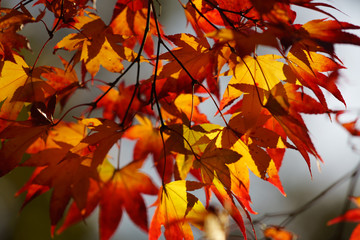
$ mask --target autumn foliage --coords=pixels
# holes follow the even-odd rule
[[[353,24],[339,21],[325,10],[334,8],[326,3],[309,0],[238,0],[234,1],[214,0],[200,0],[178,1],[179,10],[183,11],[194,32],[167,35],[158,18],[160,13],[159,2],[151,0],[117,0],[110,22],[106,23],[98,13],[92,1],[58,0],[23,0],[11,8],[1,8],[0,25],[0,107],[0,175],[4,176],[19,167],[33,167],[33,174],[16,195],[26,194],[24,206],[39,195],[51,191],[49,209],[52,234],[59,234],[72,225],[88,217],[95,209],[99,209],[99,236],[101,240],[110,239],[119,225],[124,211],[139,228],[148,233],[149,239],[158,239],[162,233],[166,239],[193,239],[192,227],[200,229],[211,240],[211,219],[225,213],[231,215],[246,240],[249,232],[255,233],[254,226],[245,225],[256,211],[251,205],[249,172],[275,186],[285,195],[279,174],[285,152],[290,149],[301,154],[310,170],[311,158],[322,160],[310,138],[302,114],[326,114],[330,116],[336,112],[328,107],[324,92],[329,93],[345,105],[344,100],[338,88],[339,70],[344,68],[334,49],[335,43],[360,45],[360,38],[346,31],[360,28]],[[23,56],[31,45],[20,29],[29,24],[35,24],[46,31],[48,35],[34,62]],[[111,159],[107,154],[114,147],[120,148],[122,139],[136,141],[131,159]],[[315,19],[303,24],[297,23],[294,5],[324,14],[324,19]],[[263,235],[270,239],[292,239],[295,235],[276,225],[264,230]],[[98,95],[91,101],[69,105],[69,99],[81,89],[87,89]],[[48,46],[52,46],[54,55],[59,56],[47,65],[40,66],[39,62]],[[150,206],[156,209],[149,223],[144,194],[157,196],[157,200]],[[215,107],[214,115],[221,119],[221,123],[212,121],[201,109],[207,104]],[[157,172],[158,176],[150,176],[141,169],[148,160]],[[98,79],[97,75],[101,67],[114,74],[114,79]],[[358,214],[352,220],[360,221],[358,209],[328,223],[349,220],[349,214]],[[219,199],[225,210],[214,210],[210,203],[213,198]],[[131,84],[125,82],[129,70],[136,70],[136,77]],[[145,80],[140,77],[143,68],[152,69]],[[60,31],[68,34],[58,42],[53,41]],[[259,54],[264,47],[271,50],[272,54]],[[94,110],[101,110],[102,117],[94,117]],[[30,13],[33,8],[40,9],[36,14]],[[218,221],[225,230],[226,221]],[[161,180],[161,186],[157,186],[155,179]],[[73,114],[80,109],[82,114]]]

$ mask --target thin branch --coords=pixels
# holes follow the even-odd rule
[[[54,123],[54,127],[55,126],[61,122],[65,117],[68,113],[75,109],[79,107],[86,106],[93,106],[93,103],[83,103],[85,104],[80,104],[72,107],[65,112],[60,118],[59,120],[58,118],[58,121]]]
[[[121,149],[121,139],[122,141],[121,137],[118,141],[117,146],[118,144],[118,149],[117,160],[117,164],[116,169],[119,170],[120,168],[120,163]]]
[[[129,103],[125,112],[123,119],[120,121],[122,121],[120,125],[124,126],[128,113],[129,115],[130,109],[135,98],[137,92],[140,85],[139,81],[140,69],[140,63],[138,60],[137,65],[138,65],[137,68],[137,75],[135,87]]]
[[[193,0],[189,0],[190,3],[197,13],[208,22],[211,26],[217,30],[218,30],[218,27],[214,24],[200,11],[195,5],[192,1]]]
[[[254,219],[254,224],[260,223],[269,218],[279,217],[283,217],[287,216],[285,220],[280,223],[279,226],[285,227],[287,225],[296,217],[311,207],[319,200],[341,183],[342,183],[353,176],[358,174],[360,170],[360,162],[355,168],[348,173],[343,176],[328,187],[312,199],[293,211],[287,212],[273,213],[265,214],[261,217],[255,220]]]
[[[358,170],[352,173],[354,174],[351,175],[351,179],[345,201],[342,211],[340,215],[342,215],[346,213],[346,212],[349,208],[351,203],[350,198],[350,197],[354,195],[355,189],[356,184],[359,178],[360,172],[360,164],[359,162],[356,168]],[[341,238],[343,234],[346,222],[343,221],[338,224],[337,225],[337,229],[335,232],[335,233],[331,239],[337,240]]]
[[[134,61],[126,68],[122,74],[116,78],[113,82],[109,84],[110,88],[107,89],[98,99],[93,102],[93,107],[92,111],[96,107],[99,101],[108,94],[108,93],[122,78],[133,66],[136,63],[140,62],[140,61],[145,44],[148,33],[150,28],[151,8],[151,3],[152,2],[148,1],[148,10],[146,24],[145,28],[144,33],[141,44],[136,57]],[[136,92],[136,89],[133,91]]]
[[[192,80],[192,84],[194,85],[197,84],[201,86],[208,94],[213,101],[213,102],[220,114],[226,126],[228,126],[228,124],[221,111],[215,100],[212,95],[206,87],[192,76],[191,74],[183,64],[175,55],[171,50],[169,47],[167,47],[165,43],[161,40],[162,45],[166,48],[166,49],[178,63],[181,67],[186,73],[190,78]]]
[[[165,124],[162,115],[158,99],[156,88],[157,76],[159,64],[159,58],[161,46],[161,42],[162,42],[160,29],[157,16],[153,2],[152,0],[151,3],[152,9],[154,13],[154,17],[157,33],[158,37],[157,48],[154,74],[154,78],[152,84],[151,95],[150,100],[152,103],[152,98],[154,97],[156,106],[158,111],[159,117],[161,123],[161,127],[165,126]],[[166,156],[165,158],[165,163],[166,161]]]

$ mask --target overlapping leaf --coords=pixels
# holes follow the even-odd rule
[[[69,24],[76,22],[75,17],[82,14],[84,9],[88,7],[87,4],[90,0],[38,0],[34,5],[42,4],[46,6],[47,10],[51,11],[54,15],[55,17],[53,25],[55,26],[68,27],[69,27]]]
[[[17,195],[26,192],[24,206],[39,195],[51,190],[50,209],[51,226],[53,234],[68,205],[72,202],[64,222],[58,233],[89,216],[99,206],[100,239],[110,239],[119,225],[124,209],[136,225],[148,232],[150,240],[159,238],[163,226],[166,239],[194,239],[190,224],[200,229],[208,228],[206,221],[209,216],[219,216],[204,207],[197,197],[189,192],[204,187],[207,207],[213,193],[236,222],[245,238],[247,230],[243,217],[255,212],[251,207],[249,170],[258,177],[273,184],[285,195],[279,175],[286,148],[292,148],[301,153],[310,167],[310,154],[320,159],[301,114],[330,114],[335,112],[328,108],[323,88],[345,105],[337,84],[340,69],[344,68],[334,52],[334,43],[360,44],[360,38],[346,31],[360,29],[356,25],[339,21],[321,8],[335,8],[330,5],[309,0],[252,0],[236,1],[214,0],[197,0],[179,3],[196,34],[182,33],[164,36],[157,2],[148,0],[117,0],[109,25],[105,24],[87,0],[39,0],[34,3],[46,6],[35,20],[27,9],[30,1],[20,3],[12,9],[1,9],[0,26],[0,68],[1,72],[0,83],[0,139],[0,176],[19,166],[35,166],[35,172]],[[18,34],[21,24],[40,21],[49,35],[31,68],[19,54],[21,50],[28,47],[26,38]],[[78,105],[65,112],[59,121],[53,119],[57,102],[63,108],[77,88],[93,89],[84,78],[88,72],[94,81],[108,82],[108,87],[101,87],[101,100]],[[53,66],[35,67],[61,27],[73,32],[55,44],[55,54],[60,49],[74,52],[73,58],[68,62],[61,58],[63,69]],[[122,168],[115,168],[105,160],[110,149],[124,137],[136,141],[131,163]],[[73,114],[72,110],[84,105],[101,109],[104,119],[76,117],[78,123],[64,123],[63,118]],[[304,24],[294,24],[295,16],[294,5],[323,13],[333,19],[312,20]],[[142,165],[150,154],[163,184],[159,192],[148,176],[141,172]],[[125,86],[123,78],[124,61],[138,61],[136,84]],[[206,99],[211,100],[222,119],[220,124],[210,123],[210,116],[203,115],[201,108]],[[142,194],[157,194],[156,209],[148,230],[146,206]],[[277,227],[269,227],[264,232],[265,237],[275,239],[292,239],[295,235]],[[94,79],[101,66],[120,75],[114,80]],[[151,59],[145,64],[158,69],[141,81],[144,54]],[[341,221],[359,221],[356,210],[352,210],[329,223]],[[342,124],[352,135],[359,135],[356,119]],[[43,18],[49,11],[55,16],[52,27]],[[159,37],[159,54],[154,56],[154,37]],[[270,47],[274,54],[261,55],[262,46]],[[80,84],[77,75],[76,63],[80,63],[82,78]],[[133,50],[137,42],[139,46],[139,58]],[[25,121],[17,122],[21,110]],[[24,153],[31,154],[29,159],[22,161]],[[137,65],[132,62],[124,73]],[[171,50],[166,41],[177,46]],[[226,90],[220,99],[221,87]],[[197,182],[187,181],[194,176]],[[226,84],[224,75],[231,80]],[[358,226],[352,237],[358,234]],[[308,94],[308,88],[315,96]],[[222,237],[227,234],[223,228]]]
[[[34,22],[35,20],[29,13],[25,13],[12,9],[1,8],[0,11],[1,15],[0,20],[0,30],[1,28],[0,37],[0,55],[2,61],[7,60],[15,62],[14,55],[14,51],[19,51],[24,48],[27,49],[31,49],[27,39],[23,36],[17,33],[23,25],[27,23]]]
[[[122,217],[123,209],[126,210],[132,221],[144,231],[148,231],[147,212],[144,200],[141,194],[149,194],[153,195],[157,194],[158,190],[149,177],[138,170],[143,165],[139,160],[117,170],[108,162],[104,162],[100,167],[99,171],[101,182],[96,184],[95,180],[91,182],[85,211],[80,211],[75,202],[70,208],[64,223],[57,233],[60,233],[70,226],[80,221],[91,214],[98,204],[100,210],[99,225],[100,231],[100,239],[104,240],[111,238],[118,226]]]
[[[29,122],[14,124],[9,126],[3,130],[0,134],[0,138],[2,141],[2,146],[0,150],[0,177],[8,173],[12,170],[17,167],[26,151],[30,145],[34,142],[40,137],[46,137],[46,132],[49,127],[49,125],[32,126]],[[7,140],[6,142],[3,140]]]
[[[188,191],[192,191],[203,187],[203,184],[197,182],[193,182],[182,180],[174,181],[163,186],[159,191],[159,195],[157,200],[153,205],[157,207],[153,216],[149,231],[149,239],[159,239],[161,232],[161,226],[165,226],[165,230],[164,234],[167,239],[194,239],[189,223],[195,224],[199,227],[198,223],[203,221],[205,210],[204,206],[201,203],[193,194],[188,193]]]
[[[148,31],[144,45],[144,49],[148,56],[153,56],[154,51],[154,47],[153,36],[157,36],[156,24],[152,13],[150,13],[150,20],[147,19],[149,9],[148,8],[148,1],[140,0],[118,0],[115,6],[110,26],[115,34],[118,34],[127,38],[125,45],[130,48],[133,48],[137,40],[141,44],[143,40],[146,29]],[[161,26],[158,27],[163,35]],[[147,26],[147,21],[149,21],[149,26]]]
[[[33,186],[40,185],[48,187],[53,189],[50,202],[50,212],[51,224],[54,232],[55,227],[62,217],[65,210],[69,202],[73,198],[78,208],[82,210],[87,206],[87,197],[90,187],[90,179],[98,180],[98,174],[97,168],[103,161],[111,147],[116,143],[123,133],[120,127],[110,121],[106,121],[102,122],[96,119],[87,119],[77,125],[72,124],[55,126],[46,143],[47,147],[46,149],[35,154],[24,164],[27,166],[45,167],[30,181]],[[86,136],[85,127],[88,126],[94,133]],[[33,190],[29,186],[28,191]],[[68,133],[72,133],[69,137]]]
[[[80,84],[75,70],[72,65],[71,65],[64,59],[60,57],[61,62],[64,66],[64,69],[57,68],[55,67],[51,67],[47,68],[45,72],[40,75],[46,79],[48,84],[54,89],[57,96],[57,100],[63,108],[68,99],[80,86]]]
[[[24,106],[24,102],[46,102],[46,98],[54,94],[54,89],[39,77],[44,72],[45,68],[41,67],[30,70],[23,58],[17,55],[14,55],[14,61],[4,61],[2,67],[2,73],[0,77],[0,92],[1,90],[0,102],[3,102],[1,108],[1,123],[0,130],[4,128],[8,123],[3,119],[16,120],[20,111]]]
[[[208,121],[206,115],[200,112],[198,108],[199,104],[204,101],[204,99],[192,94],[178,94],[173,100],[173,93],[169,97],[162,99],[161,103],[163,114],[163,118],[175,123],[179,119],[184,118],[184,114],[187,117],[188,121],[194,122],[196,124],[207,123]]]
[[[77,29],[81,29],[81,32],[70,34],[57,43],[54,49],[64,49],[70,51],[76,51],[74,58],[75,63],[81,61],[85,66],[85,67],[92,77],[99,71],[100,65],[112,72],[119,72],[124,68],[122,63],[123,59],[131,61],[135,58],[135,53],[130,49],[120,45],[123,41],[123,36],[114,34],[111,28],[105,25],[105,24],[100,17],[92,13],[88,13],[89,16],[77,16],[76,19],[77,23],[73,26]]]
[[[192,81],[193,79],[201,83],[205,78],[210,86],[217,86],[217,74],[219,73],[226,62],[226,52],[229,50],[219,46],[211,48],[205,37],[196,37],[189,34],[182,33],[166,37],[179,47],[172,50],[172,54],[168,52],[161,55],[161,59],[171,61],[163,66],[159,74],[159,78],[167,78],[169,82],[177,85],[180,84],[185,86],[185,88],[181,87],[181,89],[189,88],[191,91]],[[178,61],[180,61],[182,65],[180,65]],[[216,94],[216,91],[211,90]]]
[[[147,157],[148,154],[152,154],[155,162],[158,162],[162,156],[163,143],[160,134],[159,130],[153,126],[150,119],[146,117],[136,116],[136,118],[139,124],[133,126],[128,129],[125,134],[124,137],[134,140],[138,140],[135,146],[134,153],[134,161],[138,161],[143,160]]]

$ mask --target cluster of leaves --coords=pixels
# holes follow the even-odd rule
[[[158,18],[158,2],[151,0],[117,0],[110,23],[106,24],[98,14],[91,1],[85,0],[38,0],[34,1],[22,1],[11,9],[1,8],[0,25],[1,89],[0,138],[0,176],[7,174],[17,167],[34,167],[34,173],[17,194],[26,193],[24,206],[38,196],[51,190],[50,211],[52,234],[58,233],[89,216],[97,206],[100,210],[99,223],[100,239],[109,239],[118,227],[124,209],[138,227],[147,232],[150,239],[158,239],[163,228],[166,239],[194,239],[190,224],[210,234],[209,220],[214,213],[209,206],[211,198],[215,196],[238,225],[245,239],[247,238],[244,216],[251,222],[250,213],[255,213],[251,207],[249,171],[258,177],[274,185],[285,195],[279,176],[279,172],[286,149],[296,150],[302,155],[310,169],[310,155],[322,161],[311,140],[302,114],[331,114],[323,94],[326,90],[345,105],[344,99],[336,86],[340,69],[344,68],[334,51],[334,43],[360,44],[360,38],[344,30],[360,28],[347,22],[340,22],[322,8],[334,8],[326,3],[317,3],[310,0],[273,0],[269,1],[249,0],[228,1],[220,0],[190,0],[185,3],[178,1],[195,33],[165,34]],[[29,49],[29,41],[18,32],[24,24],[36,24],[43,27],[49,35],[33,64],[29,64],[23,56],[23,49]],[[102,92],[93,101],[72,106],[57,119],[53,116],[55,108],[62,109],[77,90],[85,88],[92,89],[95,81]],[[54,45],[54,54],[58,55],[64,67],[38,66],[38,61],[59,30],[67,29],[69,34]],[[120,159],[114,164],[107,161],[107,155],[112,146],[118,146],[122,138],[136,141],[131,161]],[[294,5],[322,13],[330,19],[319,19],[296,25]],[[149,157],[156,168],[162,184],[158,188],[153,182],[154,176],[150,177],[140,170]],[[222,121],[221,125],[211,122],[198,106],[213,103]],[[153,206],[157,208],[149,225],[143,194],[159,195]],[[119,75],[112,81],[108,82],[96,79],[100,66]],[[84,114],[75,117],[76,122],[65,122],[64,117],[71,114],[72,109],[86,107]],[[274,226],[263,231],[268,238],[278,239],[284,232]],[[124,80],[129,70],[135,68],[137,73],[134,83],[126,86]],[[153,67],[152,75],[145,79],[140,79],[140,71],[143,66]],[[204,205],[191,191],[204,189],[205,201]],[[258,53],[263,45],[275,53],[262,55]],[[102,118],[91,117],[94,109],[102,109]],[[41,11],[35,16],[28,10],[37,6]],[[72,57],[67,60],[60,56],[69,51]],[[45,16],[53,16],[53,23],[45,22]],[[28,119],[19,119],[20,113],[27,115]],[[120,161],[130,163],[120,168]]]

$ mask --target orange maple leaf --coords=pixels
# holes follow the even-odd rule
[[[98,108],[104,108],[103,117],[110,120],[115,120],[117,116],[123,124],[124,120],[126,122],[132,119],[135,113],[142,111],[151,114],[152,111],[145,107],[145,103],[138,98],[137,90],[135,85],[125,86],[124,81],[118,85],[117,89],[113,87],[98,103]],[[108,86],[100,86],[99,88],[105,93],[109,88]],[[127,115],[127,119],[124,119],[126,113]]]
[[[268,226],[263,232],[265,237],[270,240],[290,240],[297,239],[297,237],[292,233],[280,227],[274,226]]]
[[[206,148],[198,161],[194,161],[194,167],[201,169],[202,178],[204,183],[211,184],[214,178],[218,178],[221,183],[228,189],[231,189],[232,181],[231,183],[230,171],[227,165],[233,163],[237,162],[241,158],[240,154],[232,150],[224,148],[216,148],[215,144],[216,138],[215,141],[210,142]]]
[[[194,0],[196,1],[189,2],[185,5],[183,5],[183,6],[187,20],[190,22],[198,37],[203,37],[204,33],[208,33],[215,30],[215,27],[206,20],[206,19],[211,20],[212,24],[224,26],[225,24],[222,18],[221,19],[221,14],[216,10],[211,8],[210,6],[206,5],[206,1],[200,0]],[[199,14],[197,10],[199,10],[203,16]],[[204,16],[203,18],[204,15],[206,18],[205,20]]]
[[[54,50],[63,49],[70,51],[76,51],[74,58],[75,63],[82,61],[85,67],[93,78],[99,70],[100,66],[101,65],[108,70],[112,72],[119,72],[124,68],[122,62],[125,59],[130,61],[135,59],[135,54],[131,49],[119,45],[123,42],[123,38],[119,35],[114,34],[111,28],[104,23],[101,18],[93,13],[88,13],[88,16],[77,16],[76,19],[77,23],[73,24],[76,29],[81,29],[80,33],[74,33],[70,34],[57,43]]]
[[[189,220],[194,225],[200,227],[199,223],[203,221],[206,210],[199,200],[193,195],[186,191],[192,191],[203,187],[204,185],[198,182],[194,182],[182,180],[178,180],[167,184],[160,188],[158,198],[153,205],[157,207],[153,216],[149,231],[149,239],[154,240],[159,238],[161,234],[161,226],[165,226],[165,232],[164,234],[166,239],[183,239],[190,240],[194,238],[189,223]]]
[[[143,0],[118,0],[115,6],[110,26],[115,34],[118,34],[127,38],[125,45],[126,47],[133,48],[137,40],[140,44],[142,43],[146,27],[148,11],[148,2]],[[154,52],[154,47],[153,36],[157,36],[157,31],[156,24],[151,12],[150,16],[148,34],[144,43],[144,50],[148,56],[152,57]],[[163,35],[162,26],[159,24],[160,35]]]
[[[78,79],[77,74],[72,65],[71,65],[64,59],[60,57],[61,62],[64,66],[64,70],[56,67],[48,67],[45,72],[40,75],[47,80],[46,83],[48,84],[55,90],[58,102],[60,103],[63,108],[65,104],[70,96],[81,86]]]
[[[2,146],[0,150],[0,159],[1,157],[0,166],[0,177],[6,174],[12,170],[17,167],[26,151],[30,145],[34,142],[40,137],[46,137],[46,131],[49,129],[50,125],[33,126],[30,121],[26,121],[22,122],[17,122],[5,128],[0,134],[0,138],[2,142]]]
[[[0,17],[0,30],[1,28],[0,37],[0,52],[1,60],[9,60],[15,62],[14,55],[14,50],[19,51],[23,48],[30,50],[30,46],[27,39],[23,36],[16,32],[21,29],[22,25],[28,23],[36,21],[31,15],[24,13],[18,11],[14,9],[10,9],[2,8],[0,11],[1,16]]]
[[[282,127],[289,138],[295,145],[297,149],[302,155],[307,163],[310,171],[310,159],[308,153],[312,154],[312,155],[321,160],[321,158],[317,152],[312,142],[308,133],[308,130],[302,118],[298,112],[292,111],[288,109],[291,108],[283,94],[273,96],[271,93],[265,106]]]
[[[34,5],[42,4],[45,5],[47,10],[51,11],[54,15],[55,17],[53,25],[55,26],[62,27],[68,27],[72,23],[76,22],[76,16],[79,15],[83,14],[83,10],[88,7],[87,4],[90,0],[38,0]]]
[[[184,114],[187,118],[187,122],[188,121],[194,122],[194,124],[199,124],[208,122],[206,115],[199,112],[198,105],[205,100],[205,99],[192,94],[179,94],[177,95],[169,93],[170,96],[162,99],[161,104],[162,108],[161,110],[163,119],[174,123],[178,120],[179,121],[184,118]]]
[[[189,89],[187,92],[192,92],[192,78],[201,83],[205,78],[209,86],[213,86],[213,90],[218,97],[218,90],[217,74],[219,73],[226,62],[223,55],[230,50],[221,46],[210,47],[210,45],[205,37],[196,37],[190,34],[183,33],[181,34],[167,36],[168,39],[178,46],[178,48],[173,49],[172,52],[177,59],[174,58],[172,54],[168,52],[160,55],[160,59],[171,61],[164,65],[159,73],[159,78],[168,79],[169,83],[173,82],[177,85],[185,86],[184,90]],[[177,60],[181,62],[183,66],[180,65]],[[199,90],[203,91],[201,87]]]
[[[132,221],[144,231],[148,231],[147,214],[145,203],[141,194],[148,194],[153,195],[157,194],[158,188],[152,182],[150,178],[138,170],[142,165],[141,161],[133,162],[120,169],[115,169],[109,162],[105,161],[99,168],[100,182],[91,181],[88,195],[86,208],[81,212],[74,201],[71,206],[63,224],[56,233],[60,233],[72,225],[87,217],[92,213],[97,205],[100,209],[99,223],[100,233],[100,239],[105,240],[110,239],[115,232],[121,220],[124,208]]]
[[[0,102],[2,102],[0,115],[1,121],[0,130],[7,126],[10,123],[3,120],[16,120],[20,111],[24,106],[24,102],[46,102],[47,98],[55,93],[53,88],[49,85],[41,78],[41,74],[45,71],[46,67],[39,67],[31,70],[22,57],[14,54],[14,61],[3,61],[2,72],[0,79],[0,92],[1,90]]]
[[[131,127],[125,132],[124,137],[137,141],[135,145],[133,157],[133,161],[144,161],[149,154],[151,154],[155,166],[159,175],[163,177],[163,181],[167,182],[171,180],[172,174],[173,165],[172,156],[168,152],[165,158],[164,156],[163,141],[158,128],[154,127],[150,119],[149,118],[137,115],[136,120],[140,123]],[[166,140],[166,136],[164,136],[164,140]]]
[[[46,186],[53,189],[50,202],[50,214],[52,229],[52,234],[55,230],[55,227],[62,217],[65,210],[72,197],[76,203],[78,208],[82,210],[86,207],[87,197],[90,186],[90,179],[98,180],[98,174],[97,167],[102,163],[111,147],[116,143],[123,133],[122,129],[116,124],[108,120],[102,122],[97,119],[85,119],[74,126],[74,124],[55,126],[52,134],[46,144],[47,148],[33,155],[28,161],[23,164],[26,166],[40,166],[44,167],[36,176],[32,181],[32,184]],[[85,135],[85,126],[92,130],[91,135]],[[72,135],[68,136],[71,131]]]
[[[337,73],[338,70],[343,68],[342,65],[327,57],[321,54],[303,49],[300,45],[297,44],[292,47],[287,56],[288,65],[293,73],[287,72],[287,76],[290,81],[295,81],[294,77],[295,78],[300,81],[301,84],[311,89],[315,94],[319,100],[324,106],[326,108],[327,106],[324,95],[320,88],[320,86],[324,88],[330,92],[335,97],[340,101],[345,104],[345,102],[341,94],[336,85]]]

